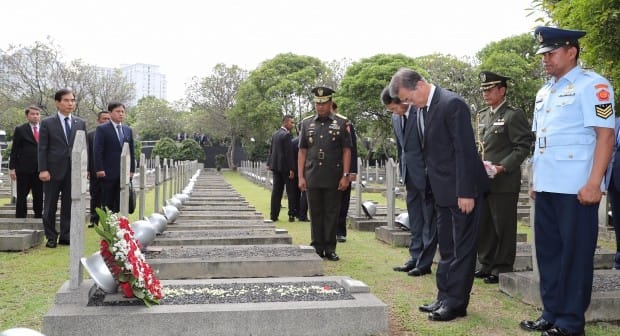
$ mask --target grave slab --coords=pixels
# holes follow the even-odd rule
[[[44,232],[41,230],[29,230],[26,229],[22,230],[0,230],[0,251],[24,251],[36,246],[40,245],[44,238]]]

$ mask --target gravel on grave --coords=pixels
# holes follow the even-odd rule
[[[204,231],[206,230],[198,231],[169,231],[165,232],[158,236],[158,238],[208,238],[231,237],[242,237],[249,236],[264,235],[268,234],[271,235],[275,234],[272,228],[266,228],[268,229],[244,230],[214,230]]]
[[[353,296],[349,293],[337,282],[329,281],[327,282],[285,282],[263,283],[240,283],[193,285],[176,285],[164,287],[164,298],[160,301],[160,305],[212,304],[260,303],[271,302],[327,301],[348,300],[354,300]],[[144,305],[140,300],[134,300],[104,301],[106,294],[98,288],[95,293],[90,297],[88,306],[125,306]]]
[[[304,253],[298,247],[292,246],[261,246],[237,247],[232,246],[211,248],[212,247],[192,247],[186,246],[184,247],[165,248],[160,251],[148,251],[144,252],[146,259],[168,259],[191,258],[209,259],[226,257],[231,258],[256,257],[285,257],[300,256]]]

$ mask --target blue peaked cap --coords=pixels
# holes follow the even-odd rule
[[[540,26],[535,29],[534,34],[535,37],[540,44],[537,54],[541,54],[546,53],[566,45],[573,45],[578,46],[578,39],[586,35],[585,31],[561,29],[559,28],[543,26]]]

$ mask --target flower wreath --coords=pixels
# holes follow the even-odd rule
[[[100,243],[100,253],[111,272],[113,276],[117,281],[125,297],[130,298],[135,297],[143,301],[146,306],[154,304],[159,304],[159,300],[163,297],[161,285],[141,251],[141,244],[134,238],[134,233],[126,217],[118,217],[118,215],[108,210],[104,211],[98,207],[96,211],[99,216],[99,225],[95,226],[95,231],[99,234],[102,239]]]

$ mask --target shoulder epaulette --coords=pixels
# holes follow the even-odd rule
[[[345,116],[338,113],[336,113],[336,117],[337,116],[343,119],[347,120],[349,119]]]
[[[310,118],[314,117],[314,115],[310,115],[306,117],[301,120],[304,121]]]

